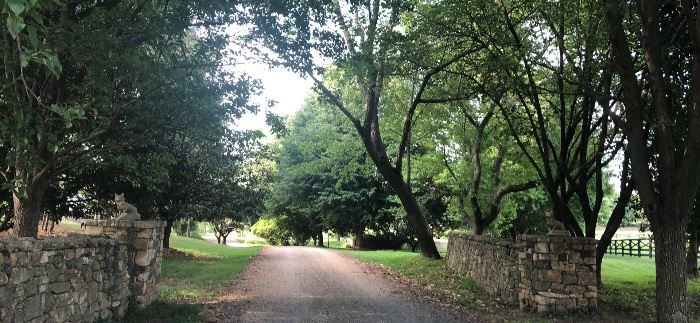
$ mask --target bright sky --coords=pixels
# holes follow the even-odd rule
[[[261,81],[264,87],[262,95],[255,100],[261,108],[258,114],[247,114],[237,122],[236,129],[245,130],[249,130],[260,129],[269,135],[269,128],[265,123],[265,111],[267,111],[267,101],[272,100],[277,101],[276,105],[269,109],[274,113],[284,116],[289,116],[300,109],[306,96],[311,92],[312,84],[311,80],[305,79],[294,73],[282,68],[277,68],[271,69],[264,64],[258,63],[250,63],[241,65],[236,68]]]

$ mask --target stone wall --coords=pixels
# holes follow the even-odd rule
[[[478,286],[502,299],[513,303],[517,302],[517,288],[520,281],[520,271],[518,267],[517,251],[513,248],[514,242],[483,236],[479,236],[453,231],[449,235],[447,252],[448,256],[446,260],[450,268],[473,279]]]
[[[528,235],[519,235],[515,242],[455,232],[449,234],[447,262],[449,267],[472,278],[483,289],[503,299],[519,305],[522,310],[540,312],[559,312],[588,311],[597,308],[597,284],[595,258],[595,249],[597,241],[593,239],[556,236]]]
[[[520,251],[518,255],[518,263],[522,278],[518,288],[520,309],[539,312],[561,312],[594,310],[597,306],[596,243],[595,239],[555,236],[527,235],[521,235],[517,237],[520,244]]]
[[[158,298],[160,279],[162,255],[162,245],[164,221],[128,221],[106,220],[85,220],[86,234],[97,235],[102,235],[127,242],[128,257],[127,262],[131,277],[130,288],[135,304],[138,308],[146,307]]]
[[[97,320],[113,321],[123,317],[127,310],[129,293],[128,285],[129,279],[126,261],[128,248],[124,242],[100,237],[75,236],[71,237],[38,239],[30,238],[0,238],[0,322],[93,322]]]

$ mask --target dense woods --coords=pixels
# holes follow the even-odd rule
[[[687,321],[687,278],[697,272],[697,215],[700,151],[700,18],[696,1],[562,0],[558,1],[454,0],[427,1],[143,1],[137,0],[73,1],[7,0],[2,5],[2,85],[0,97],[0,229],[18,237],[37,237],[40,218],[92,218],[113,213],[112,194],[124,193],[144,217],[167,221],[165,247],[174,222],[184,218],[212,223],[221,242],[238,227],[249,226],[275,244],[323,244],[323,231],[353,237],[357,248],[410,248],[433,260],[441,258],[433,239],[454,228],[511,239],[520,233],[547,233],[544,214],[551,211],[573,236],[594,238],[597,226],[604,229],[597,247],[598,276],[605,251],[618,228],[633,218],[648,225],[656,245],[657,321]],[[263,85],[233,68],[245,54],[273,67],[283,67],[313,81],[314,89],[301,109],[287,120],[270,113],[267,119],[274,134],[236,130],[235,123],[245,112],[261,112],[254,100]]]

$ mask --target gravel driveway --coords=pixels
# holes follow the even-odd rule
[[[267,247],[251,263],[245,271],[223,295],[204,307],[204,319],[209,322],[413,322],[459,322],[459,319],[429,303],[419,300],[406,291],[406,287],[375,273],[366,265],[330,250],[308,247]]]

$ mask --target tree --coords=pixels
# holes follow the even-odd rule
[[[12,193],[14,234],[18,236],[36,236],[42,203],[47,189],[63,172],[89,161],[100,160],[98,155],[116,148],[104,140],[107,133],[116,129],[128,129],[135,116],[148,116],[149,108],[164,97],[164,89],[189,77],[187,72],[196,67],[186,57],[219,57],[220,54],[209,56],[211,46],[198,46],[188,40],[199,37],[207,39],[206,45],[226,41],[215,27],[196,36],[189,29],[196,23],[227,20],[230,12],[206,2],[173,1],[148,4],[142,1],[107,1],[91,3],[71,2],[64,5],[57,2],[19,0],[4,2],[2,12],[7,23],[2,26],[4,63],[3,86],[0,110],[1,174],[4,180],[3,188]],[[184,55],[183,51],[192,51],[195,55]]]
[[[278,155],[278,177],[275,192],[269,200],[270,209],[276,215],[283,215],[291,221],[280,221],[281,224],[294,223],[287,231],[312,238],[321,246],[323,241],[322,230],[332,230],[340,235],[351,234],[355,235],[355,247],[362,248],[366,228],[372,223],[387,204],[390,193],[384,182],[375,172],[364,149],[358,141],[350,123],[341,116],[330,112],[326,104],[317,100],[315,95],[306,100],[305,106],[291,118],[287,134],[280,141]]]
[[[444,1],[425,8],[425,32],[436,39],[463,38],[487,45],[470,63],[458,64],[449,72],[463,82],[454,81],[465,95],[476,100],[487,100],[496,107],[521,153],[529,163],[542,188],[546,192],[556,217],[566,225],[572,235],[594,238],[596,226],[605,211],[606,189],[606,167],[618,157],[627,140],[620,127],[606,111],[613,109],[616,101],[609,99],[615,97],[612,71],[609,67],[611,58],[605,47],[605,34],[601,32],[600,8],[590,1],[562,1],[555,4],[545,1],[512,2],[500,1],[494,7],[470,1]],[[625,213],[635,182],[625,177],[606,226],[607,231],[598,247],[597,260],[600,264],[606,250]],[[623,166],[622,176],[629,176],[628,167]]]
[[[267,149],[258,141],[261,135],[257,133],[248,143],[240,146],[235,152],[238,154],[228,154],[223,164],[218,164],[215,168],[208,170],[214,175],[208,178],[210,184],[205,194],[198,202],[197,219],[209,221],[213,225],[217,242],[225,244],[228,235],[235,230],[241,229],[245,226],[251,226],[261,217],[264,207],[264,202],[269,192],[269,187],[272,175],[270,162],[267,157]]]
[[[436,115],[443,120],[442,131],[436,131],[435,138],[441,161],[451,181],[456,187],[455,192],[458,210],[464,223],[473,223],[475,235],[482,235],[498,217],[504,200],[509,194],[527,190],[536,186],[537,181],[527,178],[532,175],[527,166],[511,156],[518,148],[508,144],[502,124],[498,117],[496,106],[475,100],[457,103],[442,109],[444,113]],[[507,174],[507,178],[503,179],[503,174]]]
[[[245,13],[250,24],[257,26],[252,33],[252,39],[258,40],[274,54],[266,56],[267,61],[278,66],[284,66],[314,80],[318,92],[351,122],[378,171],[397,195],[406,212],[408,221],[415,231],[423,257],[435,259],[441,258],[434,244],[431,230],[412,191],[404,176],[404,161],[416,111],[419,105],[454,100],[450,97],[432,97],[429,90],[433,77],[445,71],[447,67],[476,50],[472,48],[453,55],[436,55],[428,64],[418,67],[416,91],[405,102],[403,128],[400,141],[395,152],[396,158],[392,161],[383,138],[380,120],[384,88],[395,69],[394,53],[399,50],[400,41],[404,38],[400,30],[402,26],[400,19],[403,14],[413,9],[413,3],[400,1],[388,2],[374,0],[366,2],[325,1],[310,3],[276,3],[262,2],[249,4]],[[321,76],[325,69],[313,57],[333,60],[355,83],[354,93],[341,92],[334,88],[331,79]],[[359,96],[360,101],[352,100],[352,96]],[[410,44],[402,49],[412,50]]]
[[[217,243],[222,244],[227,244],[227,239],[228,235],[234,231],[242,228],[242,224],[234,220],[229,218],[223,218],[221,219],[217,219],[210,221],[213,227],[216,239],[217,239]]]
[[[685,261],[686,232],[700,181],[697,165],[700,160],[700,41],[699,18],[692,1],[642,1],[634,4],[625,1],[609,0],[598,2],[605,11],[607,33],[614,58],[613,65],[620,81],[622,110],[620,114],[609,113],[627,135],[632,177],[636,185],[644,212],[649,221],[656,247],[656,298],[657,322],[688,321],[687,276]]]

